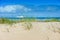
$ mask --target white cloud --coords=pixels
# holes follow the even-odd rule
[[[32,10],[29,8],[24,7],[26,6],[18,5],[7,5],[5,6],[1,6],[0,8],[0,12],[11,12],[22,11],[27,12]]]
[[[24,18],[24,16],[17,16],[17,18]]]

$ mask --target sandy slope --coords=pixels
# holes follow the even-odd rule
[[[0,40],[60,40],[60,34],[58,29],[56,28],[60,28],[60,23],[58,22],[32,22],[33,27],[29,32],[28,30],[24,30],[23,26],[21,25],[24,23],[19,23],[15,24],[11,27],[10,25],[2,24],[0,24]],[[8,30],[9,28],[9,32]],[[7,31],[8,31],[8,32],[7,33]]]

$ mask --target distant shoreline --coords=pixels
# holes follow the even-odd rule
[[[60,19],[60,17],[22,17],[24,18],[28,18],[32,19],[30,18],[42,19],[53,19],[51,18],[56,19]],[[20,19],[22,18],[16,17],[0,17],[1,18],[13,19]]]

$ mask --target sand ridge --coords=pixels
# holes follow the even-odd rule
[[[0,25],[0,40],[60,40],[60,29],[59,31],[60,27],[60,22],[31,22],[33,27],[32,28],[32,29],[28,31],[29,30],[24,30],[24,29],[22,25],[24,23],[19,23],[12,25],[12,27],[9,26],[11,25],[1,24]],[[9,29],[9,32],[6,31]],[[17,27],[14,27],[15,26]],[[7,30],[7,28],[8,28],[8,29]]]

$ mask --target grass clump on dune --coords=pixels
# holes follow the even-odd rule
[[[49,19],[45,20],[45,22],[60,22],[60,20],[58,19]]]
[[[32,27],[31,21],[35,21],[35,19],[28,19],[24,18],[26,19],[21,19],[20,21],[18,20],[16,21],[5,18],[0,18],[0,24],[7,24],[11,26],[14,24],[12,23],[19,23],[17,22],[21,23],[19,22],[24,22],[23,25],[25,30],[30,30]],[[7,30],[9,31],[9,27]]]
[[[22,27],[26,30],[31,30],[32,28],[32,24],[29,22],[24,22],[23,25],[25,27]]]
[[[31,22],[35,22],[38,21],[34,18],[23,18],[19,21],[24,23],[22,24],[24,29],[27,30],[31,30],[32,28],[33,27]]]
[[[20,22],[36,22],[39,21],[35,18],[22,18],[21,17]]]
[[[0,18],[0,24],[10,24],[17,23],[15,21],[5,18]]]
[[[13,23],[17,23],[18,22],[5,18],[0,18],[0,24],[6,24],[10,25],[10,26],[6,28],[7,32],[9,32],[9,29],[12,27]]]

